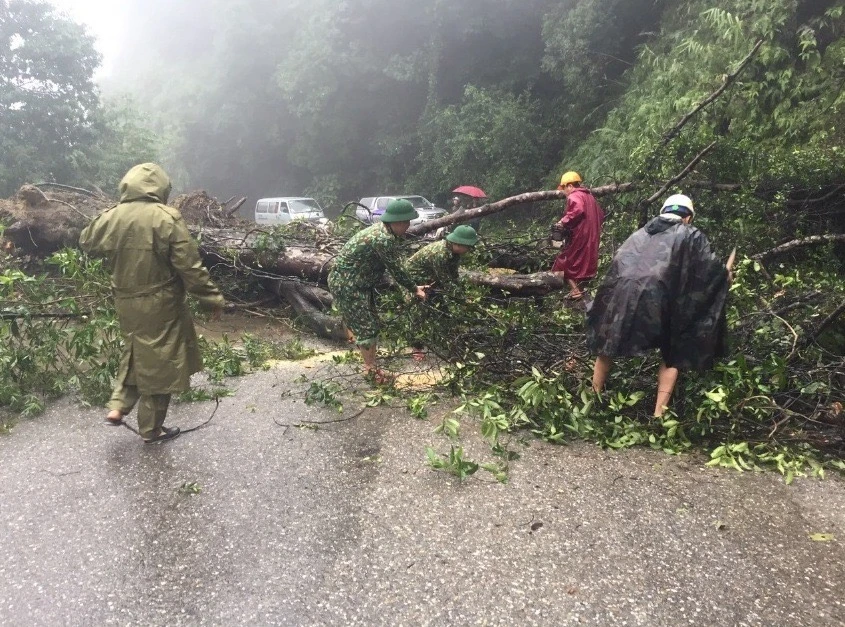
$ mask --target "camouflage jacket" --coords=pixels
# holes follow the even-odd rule
[[[460,263],[460,256],[453,253],[444,239],[421,248],[405,263],[408,274],[420,285],[432,284],[436,283],[443,287],[458,280],[458,270]]]
[[[696,228],[659,215],[628,238],[616,253],[608,273],[602,281],[588,315],[587,343],[593,353],[610,356],[628,356],[641,354],[651,349],[660,348],[667,365],[687,369],[704,369],[712,367],[714,359],[723,355],[726,324],[725,311],[728,288],[728,273],[723,263],[712,253],[706,236]]]
[[[413,293],[416,289],[416,284],[407,273],[402,265],[401,248],[403,239],[390,232],[386,224],[379,222],[357,233],[344,245],[334,263],[330,277],[332,284],[350,289],[371,290],[381,281],[386,269],[399,284]]]

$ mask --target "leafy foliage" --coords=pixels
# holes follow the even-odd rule
[[[461,104],[447,106],[433,114],[426,124],[427,132],[421,139],[420,168],[414,179],[414,186],[426,189],[446,190],[456,185],[456,173],[460,173],[460,181],[469,184],[485,184],[485,191],[494,198],[517,191],[538,188],[551,152],[550,119],[544,115],[539,102],[526,93],[517,96],[499,89],[483,89],[468,85]]]
[[[463,481],[476,472],[479,468],[479,464],[471,460],[465,458],[463,447],[452,445],[448,454],[444,456],[439,455],[432,447],[426,447],[426,454],[429,464],[433,469],[444,471],[457,477],[459,481]]]
[[[25,416],[40,413],[46,400],[56,397],[72,389],[78,389],[82,400],[92,404],[104,404],[111,394],[111,380],[118,367],[122,344],[114,310],[111,304],[109,277],[101,261],[89,259],[76,250],[56,253],[48,262],[48,268],[54,268],[59,276],[44,273],[31,276],[14,267],[7,267],[0,275],[0,299],[4,313],[0,332],[0,406]],[[51,317],[56,311],[65,317]]]
[[[465,399],[455,414],[473,417],[494,453],[509,454],[501,439],[526,426],[547,441],[561,443],[579,437],[616,450],[641,445],[672,454],[703,448],[710,453],[710,464],[737,469],[773,468],[790,480],[808,472],[822,477],[826,468],[845,469],[842,430],[845,418],[839,400],[845,387],[845,356],[822,338],[818,344],[801,341],[800,336],[813,331],[806,314],[816,309],[818,293],[807,290],[822,285],[828,297],[818,316],[845,297],[841,266],[824,268],[805,263],[802,271],[776,275],[771,283],[763,280],[761,267],[748,258],[740,263],[732,289],[728,319],[732,344],[729,358],[709,373],[683,373],[671,409],[661,420],[651,418],[657,357],[621,360],[611,376],[606,393],[600,397],[591,392],[589,380],[592,361],[583,348],[583,314],[574,309],[511,302],[504,306],[486,298],[474,309],[472,295],[466,303],[451,302],[434,313],[394,318],[390,333],[399,335],[391,342],[399,347],[403,335],[423,344],[452,363],[450,386]],[[435,430],[457,442],[461,426],[456,417],[446,416]],[[441,331],[447,324],[452,332],[447,339]]]

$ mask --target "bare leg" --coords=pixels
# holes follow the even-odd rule
[[[358,347],[363,359],[365,371],[370,372],[376,370],[376,362],[377,344],[374,342],[373,344],[367,347],[361,346]]]
[[[597,393],[601,393],[604,387],[606,379],[612,364],[612,360],[609,356],[599,355],[595,362],[592,382],[593,390]]]
[[[670,401],[674,388],[676,384],[679,372],[677,368],[669,367],[664,363],[661,363],[658,374],[657,395],[656,404],[654,412],[654,417],[661,417]]]
[[[113,425],[119,425],[125,416],[129,414],[140,398],[140,395],[136,386],[123,383],[118,383],[115,387],[107,407],[111,410],[107,415],[106,420]]]
[[[578,284],[578,282],[572,279],[567,279],[567,281],[570,286],[570,296],[575,299],[582,297],[582,293]]]

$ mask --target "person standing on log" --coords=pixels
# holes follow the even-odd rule
[[[386,269],[398,284],[423,301],[426,297],[424,287],[416,284],[404,269],[400,254],[400,246],[411,221],[419,215],[409,200],[394,199],[388,205],[379,222],[357,233],[344,245],[335,261],[328,278],[328,286],[334,298],[334,306],[340,313],[347,327],[351,331],[362,356],[366,373],[377,384],[387,383],[391,377],[376,366],[377,341],[380,328],[379,318],[375,306],[375,288],[381,281]]]
[[[157,164],[145,163],[132,168],[119,184],[120,204],[101,213],[82,233],[79,242],[82,249],[89,254],[105,257],[109,262],[116,309],[125,346],[113,393],[108,405],[107,424],[118,426],[139,401],[138,418],[139,434],[147,444],[177,438],[179,427],[165,428],[164,423],[172,394],[189,390],[191,374],[202,370],[203,363],[185,293],[190,293],[218,319],[224,307],[224,298],[201,263],[198,250],[179,211],[165,205],[171,190],[170,178]]]
[[[587,344],[592,353],[597,355],[593,375],[593,389],[598,393],[602,392],[614,357],[640,355],[655,348],[660,350],[662,361],[658,373],[655,417],[662,416],[671,398],[680,369],[704,370],[712,367],[714,360],[724,353],[726,297],[732,277],[729,269],[715,258],[705,234],[691,225],[695,212],[691,198],[678,194],[666,200],[659,215],[629,237],[616,253],[609,271],[598,290],[592,307],[588,313]]]
[[[582,283],[597,276],[599,246],[604,213],[589,189],[581,187],[582,180],[578,172],[570,171],[563,174],[558,189],[564,192],[567,198],[566,214],[552,227],[552,240],[565,241],[551,268],[552,272],[562,273],[570,287],[569,297],[575,300],[581,299],[583,295],[581,287]]]

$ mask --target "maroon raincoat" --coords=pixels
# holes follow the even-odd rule
[[[597,273],[599,244],[604,213],[591,192],[585,188],[576,188],[568,195],[566,212],[559,223],[568,234],[568,242],[561,250],[550,269],[555,272],[563,272],[565,278],[578,281],[595,277]]]

